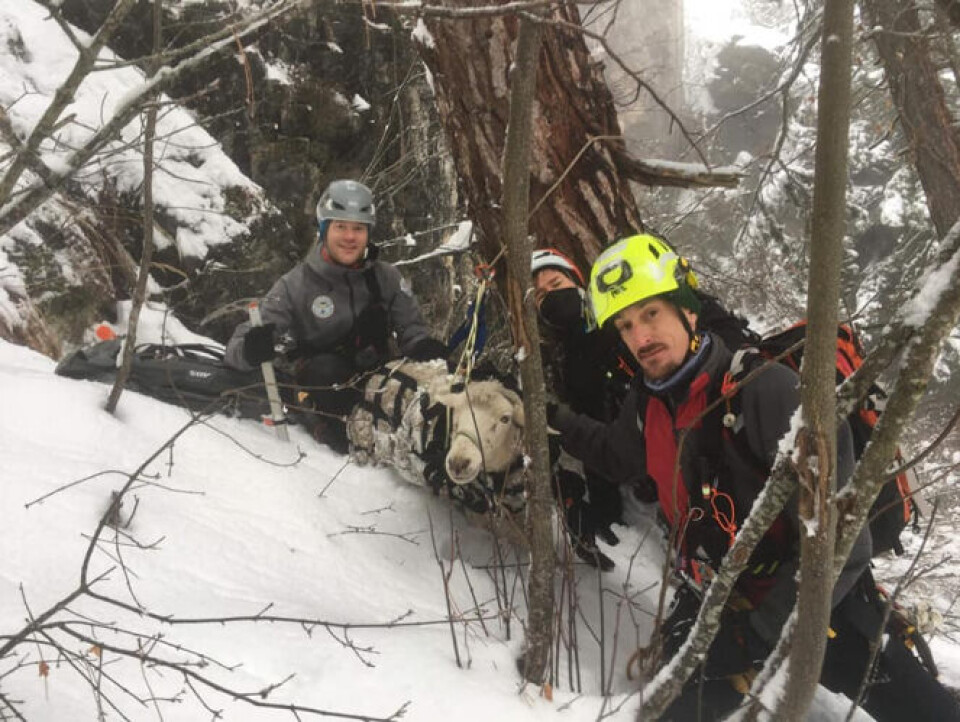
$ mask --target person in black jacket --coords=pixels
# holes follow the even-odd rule
[[[374,247],[370,245],[370,234],[375,222],[375,207],[370,189],[355,180],[337,180],[330,183],[317,204],[318,240],[302,262],[278,280],[262,300],[261,313],[264,325],[257,328],[241,322],[226,346],[225,362],[238,370],[249,370],[276,356],[278,343],[287,349],[294,362],[290,371],[303,391],[297,405],[309,411],[299,415],[309,424],[315,437],[343,454],[348,446],[343,418],[360,399],[362,393],[349,382],[358,375],[376,368],[391,357],[391,347],[394,341],[402,355],[419,361],[446,357],[446,345],[432,337],[414,298],[396,267],[375,259]]]
[[[542,332],[545,379],[548,391],[575,410],[601,422],[613,421],[627,392],[635,367],[624,360],[629,357],[612,328],[600,330],[593,319],[586,293],[583,275],[571,259],[554,248],[535,250],[531,260],[531,270]],[[605,571],[613,568],[614,562],[596,546],[597,537],[613,546],[619,540],[610,525],[623,523],[623,506],[620,489],[594,469],[588,468],[567,453],[554,450],[557,461],[555,472],[556,492],[563,508],[566,527],[575,553],[586,562]]]
[[[565,449],[614,480],[645,473],[655,483],[661,511],[675,533],[676,590],[673,605],[661,632],[663,659],[669,661],[684,642],[700,608],[703,589],[717,569],[761,489],[800,401],[799,380],[793,371],[780,364],[771,365],[737,392],[736,416],[722,404],[707,413],[708,406],[718,398],[733,357],[718,335],[699,329],[700,300],[695,292],[696,279],[688,263],[660,239],[643,233],[610,246],[593,265],[589,290],[598,323],[613,326],[641,368],[615,422],[606,425],[563,406],[548,407],[549,424],[560,432]],[[772,649],[795,602],[799,547],[799,528],[795,497],[762,537],[721,616],[720,629],[702,664],[664,717],[671,720],[720,719],[739,705],[752,677]],[[821,681],[830,688],[853,697],[866,672],[868,639],[880,629],[875,586],[868,571],[871,549],[869,529],[864,527],[834,588],[832,628],[839,634],[829,641]],[[880,671],[863,704],[877,719],[898,720],[910,708],[915,719],[957,719],[957,704],[900,642],[889,642],[881,655]],[[838,481],[846,481],[853,469],[852,437],[845,422],[838,430]],[[904,690],[906,681],[915,687],[922,678],[921,689]]]

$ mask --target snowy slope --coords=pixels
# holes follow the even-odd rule
[[[353,467],[294,428],[292,444],[283,444],[259,423],[217,417],[191,429],[146,467],[120,517],[133,519],[118,540],[108,528],[90,563],[90,578],[106,574],[95,590],[124,604],[179,619],[267,615],[360,626],[354,629],[295,622],[238,621],[225,624],[164,624],[91,598],[73,602],[50,621],[74,620],[73,629],[105,647],[143,645],[162,659],[204,661],[195,672],[266,704],[295,704],[346,714],[385,719],[405,705],[407,720],[594,720],[605,710],[612,720],[631,720],[639,700],[625,674],[625,659],[649,632],[649,614],[655,607],[660,549],[643,527],[618,529],[622,543],[606,549],[618,567],[602,577],[605,605],[601,622],[596,572],[580,565],[576,572],[581,615],[578,630],[582,695],[569,692],[565,666],[551,702],[521,684],[514,666],[525,614],[521,592],[509,570],[506,577],[515,603],[510,640],[497,616],[489,538],[423,489],[406,485],[386,470]],[[117,418],[102,412],[107,386],[56,377],[50,359],[0,341],[0,456],[3,460],[0,541],[0,642],[75,590],[90,537],[115,490],[189,420],[184,410],[126,392]],[[103,652],[98,658],[87,643],[50,631],[72,658],[64,661],[48,646],[24,645],[0,662],[0,699],[21,700],[20,713],[33,722],[97,719],[98,702],[85,676],[99,683],[107,719],[190,721],[211,718],[202,705],[223,711],[225,720],[289,720],[289,712],[256,708],[193,683],[205,702],[185,688],[181,674]],[[464,668],[457,667],[439,568],[431,540],[430,524],[448,571],[451,541],[456,531],[464,563],[456,562],[450,579],[452,609],[474,621],[456,626],[457,646]],[[823,692],[811,719],[841,719],[846,707]],[[606,703],[598,693],[600,640],[613,678]],[[262,699],[257,692],[284,680],[288,681]],[[486,630],[475,620],[477,602],[486,616]],[[41,660],[50,665],[47,675],[39,674]],[[397,620],[403,625],[368,628]]]
[[[266,700],[385,718],[409,701],[408,720],[552,719],[560,710],[566,719],[595,719],[598,712],[596,646],[580,631],[584,697],[557,690],[552,705],[531,689],[521,690],[513,660],[519,648],[520,622],[514,618],[510,642],[498,621],[487,620],[488,637],[477,622],[457,628],[459,651],[468,669],[457,669],[449,628],[442,583],[429,532],[431,516],[439,548],[450,549],[450,509],[421,489],[407,486],[386,471],[350,466],[294,429],[293,444],[285,445],[259,424],[219,417],[187,433],[145,470],[145,480],[133,493],[140,503],[126,534],[150,549],[119,548],[129,571],[129,587],[116,565],[116,550],[111,543],[93,556],[91,577],[113,568],[98,590],[130,604],[140,604],[159,614],[187,617],[270,614],[354,624],[384,623],[400,618],[425,625],[349,631],[356,652],[342,646],[343,630],[292,624],[162,625],[92,600],[74,604],[57,618],[86,616],[201,651],[227,666],[243,665],[232,674],[212,664],[201,672],[238,690],[253,691],[296,675]],[[134,394],[124,394],[118,419],[100,410],[108,387],[56,377],[49,359],[0,341],[0,396],[4,402],[0,439],[3,474],[0,589],[0,636],[19,629],[27,615],[24,598],[35,616],[75,589],[89,537],[115,488],[188,420],[184,411]],[[47,649],[22,648],[24,668],[0,681],[0,695],[25,701],[21,711],[30,720],[96,719],[95,699],[78,674]],[[474,594],[488,615],[496,614],[495,590],[485,567],[490,561],[489,537],[454,516],[473,590],[468,589],[458,561],[451,579],[453,606],[468,613]],[[181,704],[161,704],[165,721],[207,718],[175,672],[146,669],[105,652],[103,666],[139,695],[148,695],[144,674],[156,696],[179,695]],[[289,714],[256,709],[203,690],[208,705],[226,710],[226,720],[281,719]],[[104,683],[112,701],[133,719],[157,719],[157,713]],[[622,629],[611,702],[616,706],[632,688],[623,673],[628,634]],[[604,578],[606,586],[623,593],[633,533],[613,553],[622,567]],[[598,626],[594,572],[585,568],[581,574],[584,615]],[[634,569],[630,592],[650,586],[653,568]],[[610,598],[606,612],[608,656],[612,642],[617,600]],[[93,633],[106,644],[130,644],[132,640],[102,629]],[[69,482],[101,474],[26,508],[27,504]],[[65,646],[93,665],[88,646],[66,638]],[[640,596],[638,604],[649,611],[655,602],[652,590]],[[37,675],[40,656],[52,665],[47,678]],[[631,719],[632,700],[613,719]],[[185,658],[184,653],[154,650],[169,658]],[[0,676],[14,664],[10,657],[0,664]]]

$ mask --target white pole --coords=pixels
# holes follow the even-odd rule
[[[284,441],[289,441],[289,435],[277,384],[273,362],[269,360],[261,363],[261,368],[264,379],[266,391],[270,407],[270,425],[274,426],[280,439]],[[262,326],[262,320],[258,301],[252,301],[248,307],[249,318],[252,326]]]

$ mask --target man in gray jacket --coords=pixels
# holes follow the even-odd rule
[[[370,246],[370,233],[375,222],[375,207],[370,189],[355,180],[335,180],[326,189],[317,205],[318,242],[300,263],[275,283],[261,303],[262,327],[251,327],[248,322],[240,323],[226,347],[226,364],[245,371],[276,357],[278,342],[287,348],[294,380],[302,390],[296,404],[308,412],[302,415],[316,438],[344,454],[348,449],[343,418],[362,395],[349,381],[376,367],[391,357],[391,342],[394,338],[401,354],[419,361],[446,357],[446,345],[431,337],[417,304],[395,266],[375,259],[375,247]]]

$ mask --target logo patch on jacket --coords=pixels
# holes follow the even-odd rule
[[[315,298],[311,306],[311,310],[315,317],[322,319],[330,318],[333,314],[335,309],[334,301],[328,296],[322,295]]]

